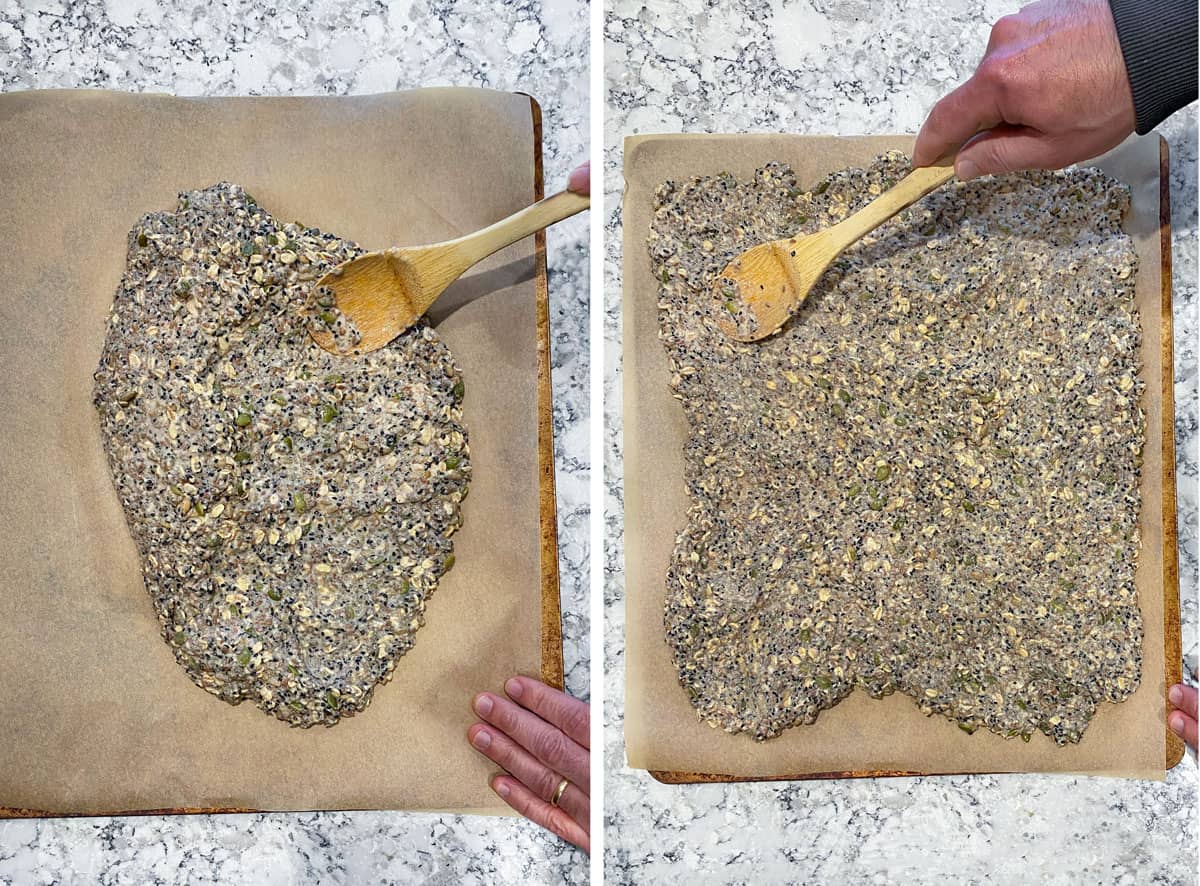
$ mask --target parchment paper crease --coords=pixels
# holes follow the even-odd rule
[[[0,98],[0,528],[0,806],[78,813],[181,807],[453,809],[498,812],[506,809],[487,786],[492,767],[465,743],[473,692],[500,686],[512,672],[540,673],[540,621],[534,246],[531,238],[500,252],[456,284],[434,319],[464,371],[474,479],[455,544],[457,564],[432,599],[415,645],[366,711],[331,729],[294,730],[250,705],[231,707],[193,685],[168,651],[140,577],[136,554],[104,460],[90,393],[111,299],[124,269],[126,234],[144,212],[175,207],[176,193],[227,179],[243,185],[277,219],[298,219],[373,249],[447,239],[489,224],[533,201],[533,132],[529,97],[488,91],[439,89],[352,98],[183,99],[94,92],[37,92]]]
[[[630,767],[747,777],[763,777],[863,770],[942,772],[1030,771],[1091,773],[1162,779],[1164,775],[1164,660],[1162,564],[1161,342],[1158,138],[1132,139],[1095,164],[1134,188],[1133,211],[1125,223],[1140,256],[1137,295],[1144,329],[1143,352],[1147,420],[1141,520],[1142,547],[1136,579],[1146,628],[1141,688],[1120,706],[1103,702],[1079,745],[1061,749],[1039,732],[1028,744],[983,731],[967,736],[945,717],[925,718],[908,696],[898,693],[877,702],[858,690],[811,725],[798,727],[762,744],[742,735],[730,735],[699,722],[678,681],[663,632],[664,577],[676,532],[684,526],[687,503],[682,451],[686,430],[682,409],[669,393],[666,356],[657,336],[657,289],[646,246],[655,188],[665,180],[727,172],[745,178],[771,159],[790,163],[804,186],[841,167],[862,166],[887,149],[911,152],[911,136],[855,137],[653,135],[626,139],[623,221],[623,333],[626,596],[626,751]]]

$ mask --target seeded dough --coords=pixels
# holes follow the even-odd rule
[[[180,195],[177,211],[147,214],[129,234],[127,269],[116,294],[94,389],[103,443],[165,639],[192,681],[232,705],[248,699],[264,711],[297,726],[331,725],[366,708],[377,685],[387,681],[423,623],[426,603],[454,559],[450,537],[458,527],[470,469],[462,415],[463,381],[448,349],[423,320],[380,351],[345,360],[320,350],[308,339],[306,310],[313,282],[332,267],[363,252],[354,244],[305,226],[275,220],[236,185],[224,183]]]
[[[1059,744],[1079,741],[1099,701],[1121,702],[1139,686],[1143,630],[1133,578],[1138,554],[1139,473],[1144,436],[1134,286],[1136,255],[1120,224],[1129,203],[1128,189],[1095,169],[1033,173],[947,185],[846,251],[780,333],[758,343],[738,344],[719,333],[715,318],[739,311],[715,283],[731,258],[758,242],[824,229],[888,188],[909,170],[904,156],[889,153],[865,169],[845,169],[805,193],[785,166],[770,164],[746,182],[727,175],[663,184],[657,194],[649,246],[660,290],[660,334],[689,429],[684,468],[690,504],[666,577],[665,628],[680,680],[703,721],[762,740],[815,718],[859,686],[875,697],[903,691],[926,713],[950,717],[968,734],[980,726],[1026,740],[1039,729]]]

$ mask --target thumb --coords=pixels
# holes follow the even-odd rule
[[[1057,169],[1073,161],[1057,139],[1027,128],[999,127],[982,133],[970,141],[959,151],[955,163],[956,177],[963,182],[984,175],[995,175],[1029,169]]]
[[[590,196],[590,161],[586,161],[578,167],[571,171],[568,180],[568,190],[586,196]]]

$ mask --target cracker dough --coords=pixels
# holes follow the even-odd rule
[[[127,270],[116,294],[93,393],[106,453],[165,639],[193,682],[233,705],[246,700],[294,726],[329,725],[363,710],[415,640],[427,602],[454,559],[450,537],[459,525],[471,467],[461,409],[465,385],[448,349],[423,320],[380,351],[352,359],[337,358],[314,346],[306,332],[312,284],[328,269],[363,252],[354,244],[306,226],[275,220],[237,185],[223,183],[181,195],[176,211],[147,214],[129,234]]]
[[[1030,173],[945,186],[844,252],[780,334],[745,345],[721,335],[715,317],[738,310],[714,285],[728,260],[756,243],[819,230],[845,217],[909,171],[904,156],[890,153],[864,169],[845,169],[805,192],[787,167],[768,165],[747,182],[726,174],[660,187],[648,245],[660,284],[660,332],[689,428],[685,475],[691,504],[668,570],[665,627],[681,683],[701,718],[716,727],[764,739],[815,718],[859,686],[876,698],[900,690],[925,712],[953,718],[968,733],[982,726],[1015,739],[1042,730],[1060,744],[1079,741],[1099,702],[1127,699],[1140,680],[1142,624],[1133,580],[1138,552],[1139,469],[1145,433],[1138,375],[1140,328],[1134,302],[1136,254],[1120,223],[1130,201],[1127,188],[1095,169]]]

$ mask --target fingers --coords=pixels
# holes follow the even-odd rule
[[[528,677],[518,676],[510,679],[505,683],[505,691],[512,700],[557,727],[578,744],[585,748],[589,748],[590,736],[590,705]]]
[[[1171,703],[1195,720],[1198,716],[1198,692],[1196,688],[1180,684],[1176,684],[1170,688],[1169,697]]]
[[[546,767],[562,774],[590,795],[589,752],[572,740],[560,730],[531,712],[504,698],[485,692],[475,697],[474,709],[481,719],[494,726],[528,751]]]
[[[590,160],[576,168],[569,174],[567,190],[587,196],[590,196]]]
[[[548,801],[552,799],[563,777],[550,770],[505,735],[478,722],[468,730],[468,738],[473,747],[516,778],[540,799]],[[590,814],[590,798],[576,785],[569,785],[562,794],[559,804],[576,822],[587,828]]]
[[[969,80],[940,100],[930,112],[918,135],[913,154],[913,165],[918,167],[928,165],[961,146],[980,131],[994,127],[1002,122],[997,96],[977,71]]]
[[[472,706],[485,723],[474,724],[468,731],[468,739],[475,748],[510,773],[493,779],[492,788],[519,814],[589,852],[590,783],[588,742],[590,719],[588,706],[531,678],[515,677],[506,682],[505,690],[516,702],[487,692],[477,695]],[[568,780],[557,806],[548,801],[554,797],[564,776]]]
[[[1168,726],[1194,750],[1197,748],[1197,734],[1198,730],[1197,715],[1197,689],[1179,684],[1171,687],[1168,699],[1179,709],[1170,713],[1168,717]]]
[[[1055,169],[1068,165],[1075,160],[1069,144],[1062,139],[1048,136],[1025,127],[1000,126],[980,134],[969,141],[959,152],[955,164],[956,176],[963,182],[982,175],[997,175],[1027,169]]]
[[[1175,711],[1169,716],[1168,723],[1173,732],[1183,738],[1187,745],[1194,749],[1197,749],[1197,739],[1198,725],[1196,719],[1188,716],[1180,711]]]
[[[591,852],[588,832],[583,828],[564,810],[540,799],[532,794],[529,789],[513,778],[501,775],[492,780],[492,789],[519,814],[587,852]]]

